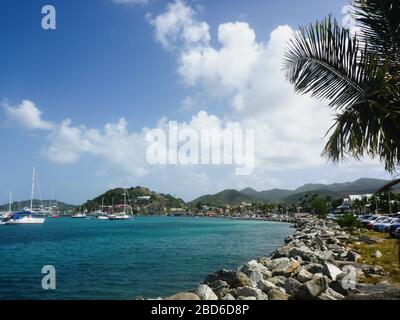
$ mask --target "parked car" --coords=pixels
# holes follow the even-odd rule
[[[395,224],[400,222],[400,219],[387,218],[387,219],[381,222],[377,223],[376,222],[373,226],[373,230],[379,232],[387,232],[389,228],[392,224]]]
[[[372,215],[368,214],[370,215],[362,215],[358,216],[357,220],[358,218],[358,221],[362,222],[360,221],[366,220],[374,216]]]
[[[400,228],[398,228],[395,233],[395,236],[396,238],[400,238]]]
[[[388,218],[389,217],[381,216],[379,217],[374,220],[370,221],[367,225],[367,229],[372,230],[373,226],[378,223],[381,223],[387,220]]]
[[[400,222],[399,222],[392,224],[388,229],[388,234],[389,232],[390,236],[395,237],[396,230],[400,228]]]
[[[371,217],[361,220],[360,223],[362,226],[366,227],[370,221],[371,222],[373,220],[374,220],[378,217],[380,216],[371,216]]]

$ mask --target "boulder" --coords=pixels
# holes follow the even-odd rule
[[[328,288],[328,280],[324,277],[319,277],[321,278],[316,278],[305,283],[301,285],[301,286],[298,291],[293,297],[297,300],[313,300],[315,299]]]
[[[213,282],[208,285],[214,292],[225,288],[229,288],[229,286],[227,282],[226,281],[218,280]]]
[[[238,297],[239,300],[239,297],[255,297],[257,301],[258,300],[268,300],[268,297],[259,289],[247,286],[246,287],[242,287],[235,289],[232,290],[234,296]]]
[[[273,283],[269,281],[265,280],[262,280],[257,283],[257,288],[264,292],[264,293],[268,293],[270,290],[274,290],[279,288]]]
[[[249,278],[250,280],[255,282],[256,283],[264,279],[264,277],[262,273],[258,271],[253,271],[249,270],[246,274]]]
[[[288,267],[290,265],[291,261],[289,258],[285,257],[281,258],[279,258],[271,260],[268,261],[266,265],[266,266],[269,270],[273,272],[274,271],[279,267],[284,267],[284,266]]]
[[[327,276],[332,280],[335,281],[337,278],[342,272],[342,270],[330,263],[325,263],[323,267],[323,274]]]
[[[221,299],[224,300],[237,300],[229,293],[228,293]]]
[[[301,269],[297,275],[297,280],[302,283],[308,282],[308,281],[312,280],[313,276],[313,274],[305,269],[306,268],[301,268]]]
[[[287,300],[289,299],[289,295],[279,290],[274,289],[268,292],[268,299],[271,300]]]
[[[299,256],[305,261],[313,262],[317,262],[317,260],[318,260],[314,251],[313,251],[308,247],[304,245],[305,246],[297,247],[294,248],[290,251],[289,256],[292,258]]]
[[[293,248],[294,247],[292,243],[291,243],[277,249],[274,253],[272,257],[272,259],[275,259],[283,257],[288,257],[290,252]]]
[[[196,300],[201,300],[200,297],[193,293],[187,292],[182,292],[168,297],[163,300],[172,300],[170,301],[179,300],[187,301]]]
[[[208,275],[205,280],[203,284],[207,285],[218,280],[225,281],[231,288],[247,286],[253,286],[254,284],[245,274],[239,271],[220,270],[215,273]]]
[[[268,280],[270,282],[279,287],[284,287],[284,285],[286,278],[283,276],[275,276],[277,277],[273,277]]]
[[[293,278],[287,278],[284,285],[284,288],[287,294],[291,295],[295,295],[299,290],[299,289],[302,285],[303,284]]]
[[[197,287],[194,292],[201,300],[218,300],[218,298],[217,296],[209,286],[203,284]]]
[[[357,262],[361,257],[362,256],[357,253],[353,251],[349,251],[347,257],[348,260],[352,262]]]
[[[238,270],[244,273],[250,277],[250,274],[248,274],[252,271],[256,271],[261,273],[266,276],[266,277],[271,276],[271,272],[269,271],[267,267],[266,267],[261,263],[255,260],[251,260],[253,261],[248,262]]]
[[[317,257],[319,261],[323,262],[330,261],[328,262],[333,262],[335,261],[334,254],[331,250],[327,250],[325,251],[321,251],[317,253]]]
[[[300,264],[297,260],[291,259],[289,261],[285,260],[281,263],[273,270],[273,276],[282,275],[286,277],[290,277],[293,273],[299,272],[298,271],[300,268]]]
[[[236,300],[257,300],[257,298],[255,297],[251,297],[253,296],[249,297],[245,297],[241,296]]]
[[[322,273],[323,271],[323,265],[321,264],[315,263],[311,263],[313,264],[310,264],[306,266],[306,270],[313,274],[318,273]]]

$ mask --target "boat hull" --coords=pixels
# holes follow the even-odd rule
[[[11,219],[5,222],[6,225],[14,225],[31,224],[42,224],[45,222],[45,218],[29,217],[22,217],[24,218],[16,219]]]

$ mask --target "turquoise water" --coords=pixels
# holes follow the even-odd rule
[[[293,232],[289,225],[269,222],[239,221],[224,219],[165,217],[138,217],[132,220],[116,221],[62,218],[58,219],[47,219],[44,225],[0,226],[0,299],[131,299],[139,295],[150,297],[166,296],[177,292],[191,289],[204,280],[206,275],[222,268],[235,268],[251,259],[269,254],[283,243],[283,239]],[[42,277],[41,270],[44,265],[53,265],[56,269],[56,290],[44,291],[41,286]]]

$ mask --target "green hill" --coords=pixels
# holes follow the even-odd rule
[[[143,187],[137,186],[126,189],[127,195],[127,202],[131,204],[137,204],[142,206],[146,206],[154,208],[158,208],[163,207],[169,208],[182,207],[186,203],[181,199],[173,196],[169,194],[157,193],[148,189]],[[104,206],[108,206],[120,204],[123,204],[124,200],[124,188],[116,188],[107,191],[104,193],[91,200],[89,200],[82,205],[90,211],[97,210],[102,204],[103,199],[104,201]],[[137,197],[143,197],[145,196],[149,196],[151,200],[141,200]]]
[[[192,204],[200,203],[204,205],[218,206],[221,207],[227,205],[234,206],[238,206],[242,204],[242,202],[253,203],[257,203],[262,202],[261,200],[251,196],[243,193],[236,190],[226,190],[221,192],[214,195],[206,195],[198,198],[192,201]]]
[[[57,207],[62,211],[76,208],[77,206],[58,201],[50,200],[40,200],[34,199],[33,202],[33,206],[36,207],[45,206],[45,207],[50,205],[50,202],[53,206],[57,203]],[[17,201],[12,203],[12,210],[15,211],[21,210],[26,207],[30,207],[30,200],[24,200],[22,201]],[[9,206],[8,202],[7,204],[0,205],[0,211],[4,211],[8,210]]]

